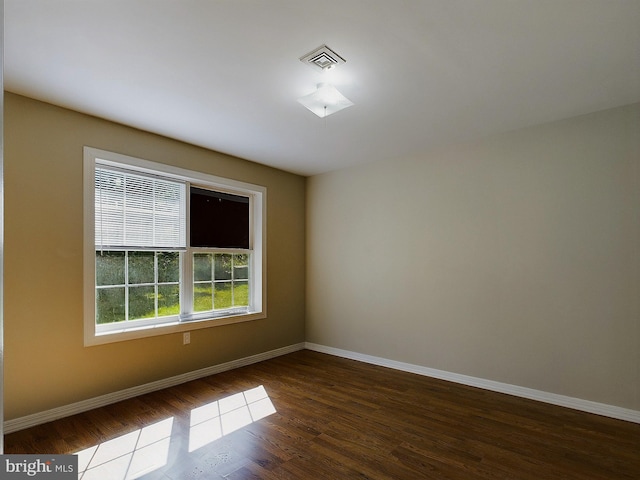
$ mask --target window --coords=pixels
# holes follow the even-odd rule
[[[265,298],[264,212],[266,188],[85,147],[85,345],[97,344],[257,319],[266,317]]]

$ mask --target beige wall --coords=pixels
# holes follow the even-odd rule
[[[356,167],[307,179],[306,341],[623,407],[640,410],[640,104],[514,132],[423,157]],[[11,94],[5,96],[5,411],[7,420],[269,350],[305,340],[305,184],[304,178]],[[193,331],[191,344],[184,347],[179,334],[83,348],[82,318],[82,149],[85,145],[268,186],[268,320]]]
[[[307,341],[328,346],[640,411],[640,104],[509,133],[418,158],[384,162],[311,177],[307,183]]]
[[[304,341],[305,178],[202,149],[11,94],[6,94],[5,113],[5,326],[5,416],[7,420],[168,377]],[[193,331],[190,345],[183,346],[180,333],[93,347],[83,347],[82,296],[82,169],[84,145],[266,186],[267,190],[267,295],[268,319]]]

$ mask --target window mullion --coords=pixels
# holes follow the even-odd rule
[[[193,253],[190,247],[190,196],[188,193],[190,191],[191,183],[187,181],[185,184],[185,228],[186,250],[180,254],[180,294],[181,316],[188,315],[193,312],[194,298],[193,300],[194,292]]]
[[[180,282],[181,286],[180,291],[181,314],[186,315],[191,314],[193,310],[194,281],[193,270],[193,251],[188,247],[185,252],[181,252],[180,256],[181,268],[181,277]]]
[[[235,301],[234,296],[235,290],[234,285],[235,287],[235,256],[233,253],[231,256],[231,308],[235,307]]]
[[[159,290],[158,281],[159,283],[158,268],[158,253],[157,250],[154,254],[154,301],[155,317],[158,318],[158,313],[159,304],[158,300]]]
[[[211,284],[212,306],[212,310],[214,311],[216,310],[215,293],[216,287],[215,266],[216,258],[216,254],[210,254],[211,256],[211,280],[212,278]]]
[[[129,320],[129,260],[128,255],[129,257],[129,252],[127,249],[125,252],[125,263],[124,267],[125,273],[125,322]]]

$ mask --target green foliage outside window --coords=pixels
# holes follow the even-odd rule
[[[96,256],[96,324],[103,324],[176,315],[181,314],[180,301],[180,261],[178,252],[131,251],[97,251]],[[214,311],[249,306],[249,256],[245,254],[207,253],[198,253],[193,255],[193,265],[194,277],[193,290],[194,312]]]
[[[179,289],[179,254],[175,252],[129,251],[97,251],[96,256],[96,323],[102,324],[180,314]]]
[[[227,309],[237,307],[244,307],[249,305],[249,288],[248,284],[249,266],[249,258],[247,254],[203,253],[194,254],[194,312],[200,312]]]

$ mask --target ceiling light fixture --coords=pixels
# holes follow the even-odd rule
[[[354,104],[345,97],[334,87],[327,83],[318,83],[316,91],[308,95],[302,97],[296,100],[316,115],[322,118],[337,112]]]
[[[322,118],[337,112],[354,104],[345,97],[333,86],[325,82],[317,84],[317,91],[296,100],[316,115]],[[300,57],[300,61],[324,73],[346,62],[346,60],[326,45],[322,45],[304,56]]]

